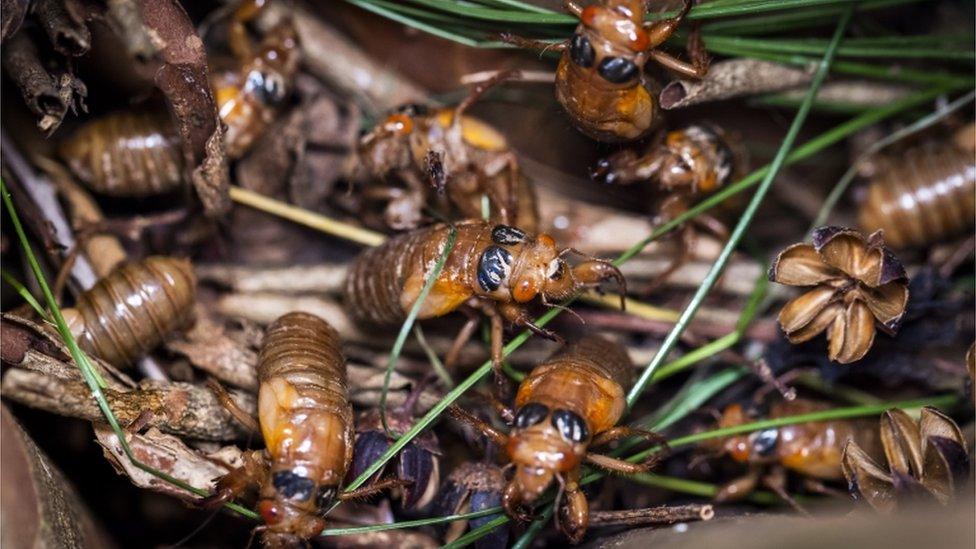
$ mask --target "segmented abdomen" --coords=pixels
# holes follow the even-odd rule
[[[166,112],[117,112],[88,122],[61,144],[59,152],[74,173],[95,191],[109,195],[123,197],[144,197],[173,191],[181,185],[183,164],[178,136]]]
[[[893,163],[870,185],[867,198],[860,211],[860,223],[867,232],[883,228],[887,244],[895,248],[923,246],[960,233],[973,226],[976,209],[976,163],[971,153],[952,149],[937,150],[915,149]]]
[[[81,347],[112,364],[119,366],[129,365],[137,358],[153,349],[162,342],[165,336],[183,325],[190,315],[195,299],[195,278],[191,264],[187,260],[154,255],[142,261],[121,266],[79,297],[75,307],[85,327],[78,340]]]
[[[357,320],[378,325],[394,324],[404,319],[406,315],[401,308],[400,299],[405,280],[418,265],[417,258],[422,255],[427,242],[433,239],[442,238],[437,226],[412,231],[393,238],[376,247],[366,250],[358,256],[350,266],[345,282],[344,301],[347,309]]]
[[[352,409],[348,399],[347,374],[339,336],[332,326],[317,316],[302,312],[292,312],[281,317],[268,327],[258,362],[260,424],[268,450],[274,460],[287,465],[310,464],[319,469],[311,473],[331,482],[339,482],[344,474],[352,448]]]
[[[624,347],[618,343],[599,336],[587,336],[580,340],[570,344],[547,360],[545,364],[557,362],[562,365],[573,365],[593,371],[626,389],[630,386],[633,378],[633,365]]]

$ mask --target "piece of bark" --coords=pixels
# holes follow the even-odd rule
[[[11,36],[18,31],[23,22],[29,6],[29,0],[3,0],[0,3],[0,41],[4,42]]]
[[[807,84],[812,78],[816,66],[812,65],[804,69],[755,59],[738,58],[716,63],[710,66],[708,73],[703,79],[697,80],[678,79],[671,82],[664,87],[660,95],[660,105],[666,110],[680,108],[702,103],[785,90]]]
[[[39,55],[36,47],[26,31],[13,35],[4,45],[2,56],[4,69],[18,87],[27,106],[38,118],[38,126],[46,135],[50,135],[61,123],[69,108],[73,111],[85,108],[83,100],[87,94],[87,90],[83,83],[67,71],[59,74],[49,72]]]
[[[217,441],[241,440],[250,434],[225,410],[209,389],[203,386],[176,382],[168,383],[148,380],[140,383],[137,389],[125,391],[105,389],[104,393],[111,409],[122,425],[132,424],[144,412],[152,413],[148,425],[157,427],[165,432],[189,438]],[[0,390],[4,397],[22,404],[60,415],[79,418],[101,423],[104,418],[87,384],[79,379],[61,379],[26,369],[11,368],[4,374]],[[253,395],[236,392],[230,394],[243,410],[253,413],[257,409]]]
[[[429,103],[430,99],[427,92],[403,76],[396,73],[380,61],[369,56],[340,32],[327,24],[305,5],[279,2],[267,4],[257,25],[265,32],[286,19],[294,24],[303,52],[303,63],[310,72],[325,81],[344,94],[354,97],[367,114],[374,117],[404,103]]]
[[[235,446],[225,446],[214,452],[203,453],[190,448],[179,438],[166,434],[155,428],[149,428],[144,434],[127,433],[126,439],[136,459],[142,463],[182,481],[196,489],[208,491],[212,490],[214,481],[241,463],[241,450]],[[127,476],[137,487],[177,497],[185,500],[199,497],[137,466],[126,456],[117,436],[111,428],[103,425],[95,427],[96,440],[102,447],[106,458],[119,474]]]
[[[33,18],[45,32],[55,50],[66,56],[77,57],[87,53],[91,45],[91,35],[79,10],[67,8],[65,0],[35,0],[31,3]]]
[[[95,521],[87,507],[66,477],[35,444],[14,418],[5,405],[0,405],[0,458],[4,466],[0,469],[0,525],[0,544],[4,547],[55,548],[114,548],[113,543]]]
[[[207,216],[220,217],[230,209],[229,176],[223,143],[223,133],[210,83],[205,48],[192,22],[181,5],[174,0],[142,0],[141,5],[144,23],[157,43],[161,63],[152,66],[153,81],[163,94],[180,134],[187,173],[185,178],[192,182]]]
[[[202,305],[196,305],[196,321],[192,329],[188,330],[165,343],[167,349],[187,357],[192,365],[206,372],[222,382],[254,392],[258,390],[258,384],[256,371],[257,351],[237,338],[232,338],[221,324],[211,317]]]

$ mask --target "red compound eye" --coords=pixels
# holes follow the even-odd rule
[[[270,525],[278,523],[282,517],[279,509],[275,502],[270,500],[263,500],[258,505],[258,510],[263,519],[266,524]]]

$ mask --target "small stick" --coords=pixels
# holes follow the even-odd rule
[[[657,524],[670,524],[689,521],[708,521],[714,517],[714,510],[712,505],[690,504],[678,506],[663,506],[650,508],[620,511],[592,511],[589,516],[589,526]]]
[[[705,77],[699,80],[675,80],[665,86],[660,95],[660,104],[665,110],[676,109],[702,103],[744,96],[785,90],[807,84],[812,80],[814,65],[804,69],[796,68],[766,61],[742,58],[725,61],[713,64]]]
[[[64,0],[34,0],[31,5],[34,18],[47,34],[55,50],[64,55],[72,57],[77,57],[83,55],[89,50],[91,43],[91,38],[89,30],[80,17],[68,12],[65,6]]]
[[[512,81],[522,82],[552,84],[555,80],[555,73],[548,71],[531,71],[519,70],[520,76]],[[465,85],[478,84],[490,81],[504,71],[488,70],[463,75],[460,79],[460,84]]]

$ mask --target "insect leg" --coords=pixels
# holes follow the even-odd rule
[[[521,73],[517,70],[504,70],[498,72],[490,78],[480,83],[473,87],[466,98],[459,103],[455,110],[452,125],[460,132],[461,119],[466,111],[472,106],[486,93],[493,88],[508,80],[518,80]]]
[[[531,39],[507,33],[502,33],[498,35],[500,41],[507,43],[519,48],[524,49],[540,50],[541,52],[552,51],[560,53],[567,49],[569,42],[568,40],[562,42],[554,43]]]
[[[444,368],[449,372],[453,372],[458,361],[463,348],[471,338],[480,324],[480,320],[477,316],[469,315],[469,318],[457,335],[444,359]],[[469,313],[468,309],[461,309],[467,313]]]
[[[632,463],[605,455],[600,454],[588,453],[585,458],[586,462],[611,472],[616,472],[624,474],[634,474],[643,473],[651,470],[661,461],[662,457],[660,453],[656,454],[643,463]]]
[[[195,502],[201,508],[216,508],[234,499],[249,487],[255,485],[261,485],[269,474],[268,462],[262,451],[254,451],[243,454],[243,462],[241,466],[231,471],[219,479],[212,495]]]
[[[719,502],[736,501],[753,492],[757,486],[761,475],[761,470],[757,467],[752,467],[747,474],[739,478],[732,480],[721,487],[714,498],[715,501]]]
[[[235,419],[251,432],[260,432],[260,427],[257,421],[248,413],[239,407],[226,390],[221,384],[212,378],[207,380],[207,386],[214,395],[220,405]]]
[[[578,470],[567,473],[563,486],[563,495],[566,502],[562,505],[558,505],[555,521],[558,529],[565,535],[572,544],[580,543],[588,528],[590,515],[588,504],[585,495],[579,487]]]
[[[508,436],[502,433],[490,425],[461,408],[456,405],[451,405],[447,410],[448,414],[455,420],[466,424],[479,431],[497,445],[503,448],[508,440]]]
[[[649,38],[649,44],[648,49],[652,49],[657,47],[666,41],[675,32],[692,8],[693,0],[684,0],[684,4],[681,11],[675,17],[655,22],[647,22],[644,26]]]
[[[564,0],[563,5],[564,9],[573,15],[577,17],[581,17],[583,11],[583,7],[574,0]]]
[[[550,330],[536,325],[532,321],[524,308],[514,303],[503,303],[498,305],[501,312],[507,320],[517,326],[528,328],[534,334],[559,343],[565,342],[562,337]]]
[[[810,513],[793,498],[786,490],[786,469],[780,466],[774,466],[767,474],[762,477],[762,483],[775,493],[792,507],[800,514],[809,517]]]
[[[627,426],[617,426],[600,433],[595,436],[590,444],[593,447],[604,445],[623,438],[634,437],[639,437],[662,446],[667,450],[668,448],[666,438],[658,433],[642,429],[634,428]]]
[[[387,489],[401,487],[408,485],[412,481],[396,478],[387,478],[375,482],[367,486],[346,492],[341,493],[337,498],[341,501],[346,501],[364,498],[375,494]]]

